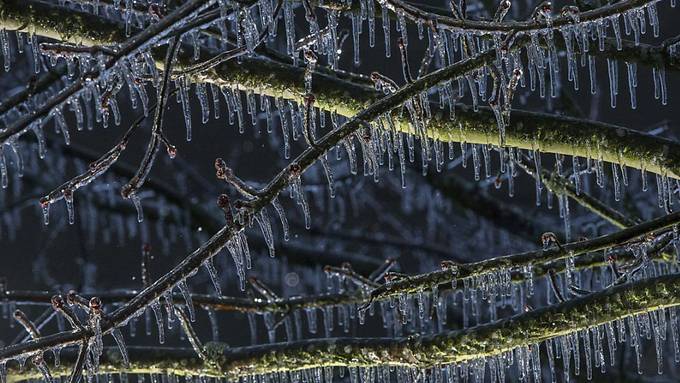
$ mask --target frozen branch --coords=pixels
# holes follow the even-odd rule
[[[680,275],[668,275],[625,284],[555,305],[520,314],[509,318],[459,331],[451,331],[429,336],[416,336],[398,339],[378,338],[344,338],[318,339],[236,348],[230,348],[217,343],[206,344],[208,358],[204,364],[188,350],[159,348],[129,348],[130,355],[135,362],[129,368],[123,366],[115,350],[108,350],[103,355],[100,367],[100,372],[157,373],[184,375],[201,375],[234,379],[251,375],[329,367],[367,367],[388,366],[418,368],[430,368],[494,357],[518,348],[535,346],[549,339],[555,339],[616,321],[660,310],[659,314],[667,315],[663,310],[680,306]],[[55,376],[65,376],[75,359],[75,354],[69,350],[62,353],[62,366],[52,371]],[[37,377],[36,372],[11,370],[9,376],[11,382]]]
[[[539,113],[512,111],[513,122],[507,128],[507,145],[524,149],[536,149],[543,153],[556,153],[586,157],[601,154],[603,160],[674,177],[680,178],[680,145],[672,141],[650,136],[614,125]],[[9,31],[27,24],[35,33],[68,42],[105,45],[125,40],[121,30],[103,35],[101,31],[116,30],[116,27],[94,18],[47,8],[36,5],[33,12],[23,12],[24,7],[18,6],[14,1],[2,0],[0,6],[3,11],[0,21]],[[302,104],[304,95],[304,69],[264,59],[249,58],[243,60],[243,65],[231,63],[223,64],[198,76],[194,81],[205,81],[275,97],[290,99]],[[442,113],[435,114],[428,126],[428,135],[437,140],[481,144],[497,144],[497,126],[493,113],[483,107],[481,113],[475,113],[462,105],[456,112],[457,121],[452,122]],[[316,108],[351,117],[382,96],[366,84],[357,84],[317,72],[312,80]],[[609,49],[604,54],[624,54],[631,59],[638,57],[651,64],[670,61],[667,50],[644,45],[636,46],[625,43],[621,52]],[[645,4],[639,0],[631,0],[614,4],[601,11],[584,12],[580,17],[601,17]],[[405,119],[396,122],[401,131],[412,132],[410,122]],[[84,23],[83,18],[88,24],[66,29],[59,24]],[[158,65],[162,64],[163,52],[157,52]]]
[[[519,347],[530,347],[545,341],[633,316],[680,305],[680,276],[674,275],[654,278],[612,288],[567,302],[525,313],[496,322],[460,331],[454,331],[432,336],[416,336],[404,339],[353,339],[349,338],[312,340],[283,344],[259,346],[241,350],[225,350],[224,355],[217,359],[223,371],[231,378],[275,372],[334,366],[364,367],[385,365],[418,368],[428,368],[471,361],[501,354]]]
[[[542,31],[551,29],[556,30],[564,26],[574,24],[574,18],[570,15],[562,14],[549,20],[535,18],[525,21],[502,21],[473,20],[452,17],[436,14],[422,10],[401,0],[382,0],[381,3],[392,11],[405,17],[415,22],[428,23],[433,23],[439,27],[454,30],[460,30],[476,32],[521,32],[528,33]],[[657,0],[637,0],[633,1],[624,1],[601,7],[578,14],[578,22],[596,21],[614,15],[620,14],[632,9],[644,6],[655,2]]]
[[[402,279],[391,283],[387,283],[377,288],[371,292],[371,300],[385,299],[403,294],[429,290],[440,285],[447,284],[467,278],[483,275],[487,273],[498,273],[502,268],[519,270],[525,267],[563,260],[571,256],[575,256],[618,246],[641,237],[650,235],[664,230],[680,223],[680,212],[674,213],[624,229],[610,234],[587,240],[565,244],[559,247],[553,247],[546,250],[538,250],[499,257],[477,262],[459,265],[453,269],[445,269]]]

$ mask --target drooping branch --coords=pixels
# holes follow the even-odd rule
[[[672,309],[680,305],[680,275],[668,275],[625,284],[555,305],[524,313],[489,324],[481,325],[460,331],[452,331],[430,336],[417,336],[399,339],[379,338],[344,338],[318,339],[236,348],[226,347],[217,343],[207,345],[208,361],[202,363],[185,350],[171,350],[159,348],[153,350],[130,348],[131,355],[135,362],[127,369],[123,368],[115,353],[107,352],[102,362],[103,371],[138,373],[169,373],[179,375],[225,376],[231,379],[253,375],[328,367],[362,367],[395,366],[415,368],[428,368],[471,361],[495,356],[522,347],[532,347],[544,341],[657,310]],[[29,378],[33,372],[12,372],[9,376],[17,381]],[[73,362],[73,354],[65,353],[61,362],[66,367]],[[69,370],[60,368],[52,373],[58,376]]]
[[[399,107],[414,96],[444,81],[461,76],[471,71],[482,67],[496,56],[493,50],[433,72],[417,80],[405,87],[365,108],[346,123],[324,136],[313,146],[306,149],[287,167],[280,171],[254,199],[242,202],[242,212],[252,217],[258,214],[269,205],[287,187],[294,182],[298,182],[302,174],[313,165],[326,153],[341,141],[351,135],[366,124]],[[182,283],[193,274],[207,261],[216,255],[245,229],[246,220],[238,220],[222,228],[198,249],[191,253],[172,269],[138,294],[126,304],[105,318],[101,327],[104,333],[111,331],[126,322],[139,311],[158,299],[167,291]],[[17,355],[49,349],[58,346],[65,346],[93,336],[93,330],[89,328],[75,332],[65,332],[43,337],[38,340],[20,345],[7,347],[0,351],[0,361],[5,360]]]
[[[512,277],[521,280],[527,277],[524,273],[518,271],[527,265],[532,265],[531,271],[536,278],[544,276],[550,268],[560,272],[564,270],[564,259],[569,256],[574,256],[576,269],[593,268],[604,264],[603,256],[591,256],[590,253],[603,249],[614,249],[611,254],[616,254],[616,247],[627,243],[639,237],[645,237],[678,223],[680,219],[680,212],[673,215],[643,223],[621,231],[589,240],[565,244],[557,248],[514,254],[478,262],[457,265],[455,269],[448,269],[410,276],[381,285],[367,295],[359,291],[340,294],[328,294],[301,296],[265,301],[240,297],[218,296],[202,294],[192,294],[192,301],[197,305],[213,311],[264,313],[269,312],[286,313],[292,311],[338,305],[357,305],[364,306],[373,301],[424,291],[437,287],[441,290],[449,289],[453,280],[459,281],[488,273],[499,272],[503,267],[514,269]],[[53,293],[45,292],[8,290],[2,297],[18,304],[49,304]],[[106,304],[127,304],[140,293],[134,290],[118,292],[102,292],[95,295]],[[657,257],[656,253],[669,243],[666,239],[653,244],[648,250],[650,257]],[[174,302],[181,305],[185,299],[178,294],[173,296]],[[624,259],[630,257],[624,252],[620,254]],[[85,293],[84,298],[91,297]],[[461,283],[456,284],[462,288]]]
[[[654,137],[613,125],[545,114],[517,111],[512,111],[512,122],[506,129],[507,145],[524,149],[535,149],[541,152],[588,157],[600,157],[604,160],[676,178],[680,178],[680,145],[672,141]],[[194,81],[204,81],[250,91],[274,97],[280,97],[303,103],[304,89],[304,69],[264,59],[250,58],[243,60],[243,64],[224,64],[196,77]],[[21,12],[23,8],[12,0],[1,0],[0,4],[4,10],[0,23],[6,24],[8,29],[16,29],[20,26],[29,25],[35,33],[74,42],[108,44],[122,41],[124,34],[120,31],[107,35],[83,35],[89,39],[78,36],[77,32],[84,28],[88,30],[110,30],[115,27],[87,16],[88,23],[104,23],[80,28],[70,28],[72,35],[68,34],[57,26],[64,19],[64,24],[81,22],[85,17],[76,13],[41,9],[36,16],[27,17]],[[456,114],[457,120],[452,122],[445,113],[436,113],[428,125],[428,135],[437,140],[493,145],[497,143],[497,126],[493,113],[484,107],[481,114],[461,105]],[[313,93],[316,98],[315,106],[323,110],[336,112],[350,118],[382,95],[367,86],[354,84],[328,75],[316,73],[313,79]],[[653,49],[647,46],[637,47],[625,43],[623,51],[631,59],[639,55],[648,62],[668,61],[669,57],[665,49]],[[641,5],[640,0],[630,0],[615,4],[601,12],[615,12]],[[404,119],[398,122],[398,129],[412,133],[410,122]],[[158,64],[162,64],[163,52],[157,52]],[[615,49],[604,52],[614,54]],[[39,15],[40,23],[34,22]]]

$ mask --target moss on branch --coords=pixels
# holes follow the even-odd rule
[[[423,368],[462,362],[497,355],[515,348],[534,345],[543,341],[646,312],[680,305],[680,275],[671,275],[654,278],[612,288],[580,298],[487,324],[460,331],[453,331],[439,335],[392,340],[384,339],[361,339],[311,340],[289,344],[269,345],[243,349],[225,349],[224,355],[216,360],[221,369],[230,377],[331,366],[366,366],[387,365]]]
[[[313,339],[295,342],[232,348],[216,343],[206,345],[210,355],[205,364],[185,350],[159,348],[147,349],[130,348],[133,365],[124,367],[115,349],[105,353],[101,370],[132,373],[169,373],[180,375],[226,376],[232,379],[244,376],[333,366],[342,367],[361,367],[385,365],[423,368],[464,362],[497,355],[521,347],[532,346],[544,341],[632,316],[680,305],[680,275],[667,275],[618,286],[559,304],[524,313],[492,323],[430,336],[416,336],[398,339],[378,338],[351,338]],[[37,377],[37,371],[27,370],[21,373],[14,364],[10,364],[9,382],[14,382]],[[62,357],[62,366],[53,371],[53,375],[67,375],[75,357],[70,349]]]
[[[160,347],[128,347],[127,351],[131,359],[130,365],[126,366],[123,362],[122,356],[117,348],[105,348],[100,360],[99,369],[101,375],[109,373],[116,374],[122,373],[131,374],[173,374],[182,376],[189,375],[198,376],[196,375],[217,376],[219,372],[199,359],[191,349]],[[72,369],[77,357],[78,347],[70,347],[60,351],[60,361],[59,366],[54,366],[52,353],[45,353],[44,357],[50,365],[50,371],[53,377],[68,378],[71,374]],[[42,380],[43,376],[39,371],[31,366],[29,361],[24,368],[20,369],[18,363],[11,362],[6,365],[7,369],[7,383],[12,383],[30,380]]]
[[[542,152],[596,158],[676,178],[680,178],[680,145],[673,141],[651,136],[618,126],[567,117],[514,110],[511,123],[507,128],[507,145],[523,149],[536,149]],[[125,39],[124,28],[78,12],[62,10],[31,1],[0,0],[0,23],[8,30],[25,30],[59,40],[82,44],[108,44],[119,43]],[[239,63],[227,63],[201,75],[196,81],[206,81],[276,97],[280,97],[301,102],[304,94],[304,69],[264,59],[252,58]],[[498,144],[498,134],[495,118],[490,110],[482,107],[478,113],[461,105],[456,112],[457,121],[450,121],[447,114],[439,112],[434,115],[428,126],[428,136],[442,141],[465,142],[479,144]],[[366,84],[355,83],[317,72],[313,80],[313,90],[318,108],[351,117],[377,100],[381,95]],[[644,62],[658,62],[667,53],[657,49],[646,49],[641,58]],[[399,129],[406,132],[413,132],[408,120],[403,119],[398,122]],[[638,48],[626,46],[627,57],[635,56],[633,51]]]
[[[127,39],[124,30],[117,25],[87,14],[74,11],[67,11],[56,8],[47,4],[34,1],[16,0],[0,0],[0,23],[5,30],[15,30],[35,34],[57,40],[75,44],[90,45],[106,45],[121,42]]]
[[[523,149],[536,149],[542,152],[582,156],[622,164],[631,167],[680,178],[680,146],[677,142],[656,137],[614,125],[569,117],[513,110],[510,126],[506,128],[507,145]],[[262,59],[245,59],[242,64],[231,62],[218,67],[202,75],[198,80],[205,81],[271,96],[294,100],[301,103],[304,93],[304,69]],[[457,105],[456,121],[451,121],[447,113],[436,110],[428,126],[428,136],[443,141],[496,145],[498,141],[497,123],[493,114],[488,108],[482,108],[477,112],[464,105]],[[353,116],[380,98],[380,94],[367,85],[342,80],[317,72],[312,81],[317,107],[349,117]],[[398,126],[401,131],[412,133],[412,127],[407,119],[399,119]]]

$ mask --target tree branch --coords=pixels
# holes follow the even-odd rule
[[[507,145],[523,149],[536,149],[542,152],[589,157],[601,156],[604,161],[617,163],[680,179],[680,145],[674,141],[651,136],[618,126],[572,118],[517,110],[512,112],[513,123],[506,127]],[[124,34],[120,27],[116,33],[106,34],[80,31],[116,30],[116,26],[77,13],[36,7],[36,11],[28,12],[14,0],[0,0],[0,24],[11,30],[28,25],[35,33],[75,43],[109,44],[124,41]],[[227,63],[197,76],[194,81],[203,81],[303,103],[304,89],[304,68],[296,67],[259,58],[247,58],[241,64]],[[456,113],[457,121],[450,121],[444,113],[436,113],[428,125],[428,134],[431,138],[447,141],[497,145],[497,125],[493,112],[483,107],[480,114],[464,106],[460,106]],[[383,96],[368,86],[356,84],[316,72],[312,81],[316,107],[351,117]],[[654,57],[653,63],[660,59],[668,59],[667,52],[660,53],[648,46],[630,47],[626,43],[624,51],[629,56]],[[645,4],[643,0],[628,0],[607,8],[604,12]],[[399,130],[413,133],[410,122],[405,119],[397,120]],[[154,53],[159,66],[163,64],[164,51]],[[78,27],[63,29],[60,24],[69,25],[81,22]]]
[[[382,338],[345,338],[317,339],[235,348],[215,343],[206,345],[208,359],[204,365],[186,350],[157,348],[130,348],[130,354],[135,362],[129,369],[125,369],[115,353],[106,352],[99,369],[104,372],[109,371],[139,373],[170,373],[178,375],[195,375],[199,371],[207,376],[225,376],[231,379],[253,375],[327,367],[359,367],[398,366],[414,368],[428,368],[471,361],[496,356],[521,347],[534,347],[544,341],[649,312],[680,306],[680,275],[666,275],[618,286],[559,304],[524,313],[492,323],[457,331],[451,331],[436,335],[396,339]],[[73,353],[66,353],[62,358],[62,367],[53,371],[53,375],[63,375],[68,372],[68,365],[73,363]],[[15,381],[31,378],[35,372],[10,371],[9,377]]]

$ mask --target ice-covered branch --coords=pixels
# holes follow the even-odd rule
[[[99,368],[103,372],[144,373],[163,373],[181,375],[225,376],[232,379],[253,375],[330,367],[371,367],[388,366],[412,368],[429,368],[476,362],[489,363],[505,353],[542,346],[554,347],[544,342],[552,339],[558,346],[561,339],[591,332],[598,334],[610,327],[618,328],[619,335],[626,332],[625,323],[636,323],[626,336],[634,347],[640,340],[636,322],[649,315],[655,324],[663,314],[663,322],[677,320],[674,311],[680,303],[680,275],[669,275],[639,281],[614,287],[555,305],[520,314],[509,318],[459,331],[450,331],[435,335],[393,339],[385,338],[345,338],[317,339],[237,348],[229,347],[215,343],[205,345],[208,358],[204,364],[187,350],[159,348],[129,348],[130,356],[135,362],[129,368],[123,366],[115,350],[105,352]],[[62,367],[53,370],[54,375],[65,375],[76,357],[70,350],[62,354]],[[33,372],[11,371],[9,377],[15,381],[38,376]],[[616,337],[608,337],[608,341],[616,341]]]
[[[13,122],[0,132],[0,142],[4,142],[16,135],[20,135],[30,128],[31,124],[38,119],[46,116],[54,109],[82,90],[86,85],[104,75],[106,71],[118,64],[119,60],[158,40],[162,34],[182,20],[191,15],[202,7],[204,2],[199,0],[189,1],[178,8],[172,13],[130,38],[124,38],[116,28],[105,28],[103,34],[100,29],[102,25],[83,23],[83,19],[90,19],[82,15],[76,15],[63,19],[49,7],[40,9],[39,5],[33,3],[20,5],[16,2],[9,0],[0,3],[1,22],[8,25],[10,30],[21,30],[26,29],[34,33],[45,34],[50,37],[79,44],[86,44],[122,41],[115,55],[106,58],[99,69],[82,76],[62,90],[47,102]],[[82,31],[91,27],[93,32]]]
[[[511,124],[506,127],[506,145],[523,149],[535,149],[543,153],[555,153],[595,158],[600,156],[604,161],[622,164],[626,166],[678,178],[680,174],[680,145],[673,141],[640,133],[620,126],[563,116],[513,110]],[[200,80],[206,81],[280,98],[291,99],[301,103],[304,94],[303,69],[261,59],[249,59],[244,66],[227,64],[203,75]],[[469,144],[496,144],[498,135],[497,124],[492,110],[480,107],[477,113],[470,107],[456,105],[456,121],[451,121],[446,113],[435,112],[427,126],[427,133],[430,137],[446,142],[465,142]],[[380,97],[379,93],[368,87],[316,73],[312,81],[316,107],[347,116],[353,116]],[[395,118],[399,130],[413,133],[413,128],[408,120]]]
[[[556,194],[562,194],[567,196],[575,201],[580,205],[600,216],[619,228],[623,228],[633,226],[636,222],[630,218],[608,206],[584,191],[578,191],[563,177],[551,172],[546,172],[543,180],[547,187]]]
[[[543,31],[551,29],[557,30],[562,27],[580,23],[601,20],[611,16],[619,15],[633,9],[655,3],[659,0],[642,0],[624,1],[575,14],[565,12],[555,17],[549,15],[545,18],[536,17],[526,21],[500,21],[472,20],[441,15],[421,10],[417,6],[409,4],[401,0],[380,0],[381,4],[399,15],[414,21],[427,24],[431,23],[443,28],[459,31],[489,33],[498,32],[522,32],[527,33]]]
[[[680,302],[680,277],[675,275],[655,278],[612,288],[564,303],[522,314],[487,325],[482,325],[461,331],[455,331],[432,336],[415,336],[410,338],[393,340],[384,338],[313,340],[285,344],[267,345],[240,350],[225,350],[224,355],[216,359],[224,372],[231,377],[262,374],[272,372],[336,366],[363,367],[386,365],[417,368],[428,368],[489,358],[518,348],[535,347],[542,342],[564,336],[630,317],[677,306]],[[662,310],[659,314],[667,315]]]
[[[320,139],[315,146],[308,148],[295,159],[291,164],[276,175],[255,199],[243,203],[244,213],[253,216],[257,215],[279,195],[289,185],[300,182],[301,175],[323,155],[342,140],[382,115],[390,112],[418,93],[448,79],[463,75],[472,69],[477,68],[493,58],[492,52],[462,61],[434,72],[415,81],[411,84],[365,108],[350,120]],[[246,222],[238,220],[221,229],[199,248],[185,258],[171,270],[142,291],[127,303],[102,320],[101,331],[105,333],[115,329],[128,321],[131,317],[156,301],[166,292],[181,284],[185,286],[185,280],[196,272],[203,264],[235,241],[241,241]],[[0,351],[0,362],[19,355],[71,344],[83,339],[93,336],[93,329],[88,329],[75,332],[65,332],[43,337],[38,340],[20,345],[6,347]]]
[[[543,153],[556,153],[586,157],[597,157],[600,153],[603,160],[637,168],[643,168],[652,172],[677,178],[680,173],[680,163],[678,145],[671,141],[655,138],[616,126],[543,114],[525,113],[513,110],[513,123],[506,128],[508,145],[524,149],[536,149]],[[304,102],[304,69],[263,59],[251,58],[242,60],[244,65],[224,64],[200,76],[196,81],[205,81],[275,97],[290,99],[300,103]],[[124,39],[123,31],[107,34],[99,33],[116,27],[94,18],[35,6],[36,12],[22,13],[23,8],[12,1],[3,0],[2,5],[5,9],[0,20],[10,30],[26,25],[36,33],[67,41],[102,44],[118,42]],[[474,113],[462,105],[457,111],[456,116],[460,125],[451,121],[442,113],[435,113],[428,126],[428,135],[439,140],[484,144],[496,144],[497,127],[492,111],[483,109],[481,114]],[[313,80],[313,93],[315,97],[315,107],[347,116],[352,116],[382,95],[365,85],[359,85],[327,75],[316,73]],[[669,56],[665,50],[653,49],[644,45],[637,46],[625,43],[620,53],[615,47],[607,50],[606,54],[625,54],[627,60],[653,58],[648,63],[668,62]],[[623,11],[617,7],[630,7],[639,6],[638,1],[627,1],[618,3],[599,12]],[[78,23],[83,21],[96,24],[61,30],[60,24]],[[412,131],[409,122],[405,119],[398,122],[398,128],[404,131]],[[79,37],[80,30],[99,31],[92,36],[90,31]],[[159,52],[157,62],[161,65],[163,53]],[[596,50],[592,54],[604,54]]]
[[[680,223],[680,212],[674,213],[624,229],[610,234],[583,241],[574,242],[551,248],[503,256],[466,264],[460,264],[453,268],[445,268],[441,270],[402,279],[382,285],[371,292],[371,300],[383,299],[409,293],[415,293],[420,291],[429,290],[440,285],[447,284],[467,278],[480,277],[488,273],[495,274],[499,273],[504,269],[517,270],[537,264],[554,262],[587,253],[610,248],[627,243],[638,238],[657,233]]]
[[[102,354],[98,368],[99,374],[171,374],[183,376],[191,375],[196,376],[200,375],[217,376],[217,371],[200,360],[192,349],[164,347],[143,347],[131,346],[127,348],[130,358],[135,362],[126,366],[118,348],[105,348]],[[52,366],[50,369],[54,378],[62,377],[67,382],[72,370],[78,359],[78,348],[68,348],[60,351],[60,362],[58,366]],[[7,364],[7,383],[14,383],[43,378],[39,371],[32,369],[21,369],[15,364]],[[44,355],[47,362],[52,362],[51,352]]]

